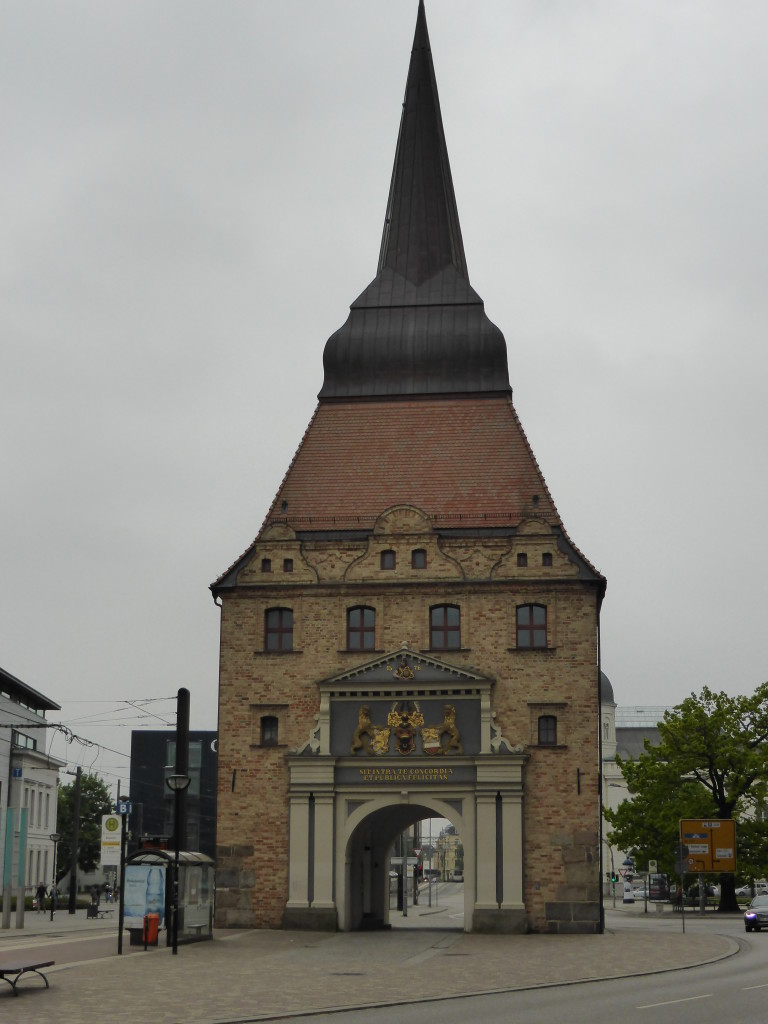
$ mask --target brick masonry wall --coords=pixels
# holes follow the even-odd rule
[[[362,603],[376,607],[376,650],[393,652],[405,641],[414,649],[429,649],[429,605],[452,602],[461,606],[462,650],[435,653],[441,660],[495,677],[492,704],[505,739],[524,744],[530,756],[525,772],[524,832],[525,898],[530,928],[539,931],[588,931],[597,928],[599,883],[598,712],[596,586],[579,580],[577,566],[558,549],[548,527],[535,524],[528,536],[521,530],[514,539],[443,541],[418,517],[400,516],[390,529],[376,532],[366,541],[301,543],[281,529],[282,536],[258,544],[234,591],[222,591],[219,746],[217,916],[218,926],[280,927],[288,890],[288,774],[283,755],[309,739],[318,705],[316,682],[370,659],[370,652],[346,652],[346,608]],[[531,601],[548,605],[550,646],[544,650],[515,650],[515,608]],[[275,605],[294,609],[294,651],[282,654],[264,652],[264,612]],[[542,748],[535,743],[538,715],[549,713],[558,717],[558,745]],[[279,718],[279,746],[260,747],[259,722],[264,714]],[[410,550],[427,549],[427,569],[411,569]],[[395,570],[380,569],[380,550],[396,550]],[[528,553],[528,567],[516,565],[519,551]],[[553,553],[552,566],[541,567],[544,551]],[[263,558],[270,558],[271,572],[260,572]],[[280,572],[285,558],[292,561],[292,572]]]

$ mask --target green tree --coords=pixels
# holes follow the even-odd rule
[[[764,683],[750,696],[733,697],[704,688],[699,696],[694,694],[666,714],[659,724],[660,743],[654,747],[646,740],[644,752],[635,760],[617,759],[634,799],[622,803],[616,811],[604,814],[612,829],[608,834],[609,841],[633,852],[640,862],[652,857],[669,871],[678,839],[678,818],[733,818],[743,823],[746,855],[749,846],[749,861],[738,868],[752,870],[763,863],[761,854],[766,844],[758,840],[762,830],[754,825],[755,812],[762,807],[768,781],[768,760],[765,755],[768,738],[768,683]],[[737,910],[734,875],[721,875],[720,911]]]
[[[81,871],[92,871],[100,861],[102,816],[113,811],[113,803],[109,789],[99,775],[83,774],[80,781],[80,805],[77,862]],[[76,782],[59,788],[57,826],[61,839],[58,845],[56,877],[58,881],[69,874],[71,867],[73,832],[73,811],[75,799]]]

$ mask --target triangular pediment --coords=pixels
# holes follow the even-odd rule
[[[492,678],[477,672],[460,668],[404,646],[396,651],[356,666],[349,670],[325,679],[319,684],[324,689],[333,689],[343,686],[346,690],[354,687],[367,688],[373,685],[388,685],[392,687],[414,687],[423,683],[431,688],[443,683],[454,686],[460,682],[486,684],[493,682]]]

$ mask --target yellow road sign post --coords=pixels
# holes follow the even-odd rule
[[[687,862],[687,871],[691,873],[706,872],[734,872],[736,868],[736,847],[735,822],[731,819],[680,819],[680,842],[688,847]]]

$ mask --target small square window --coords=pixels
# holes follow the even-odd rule
[[[269,573],[272,571],[271,566],[271,559],[267,558],[263,558],[261,561],[261,571],[264,573]]]
[[[517,567],[527,567],[528,563],[528,558],[527,553],[517,553]]]
[[[414,549],[411,554],[411,562],[412,568],[418,569],[422,569],[426,567],[426,549]]]
[[[381,552],[380,561],[380,565],[381,569],[391,570],[395,569],[395,550],[386,550]]]
[[[553,564],[553,557],[551,552],[544,552],[542,555],[542,565],[546,567],[551,567]]]
[[[293,559],[285,558],[283,561],[283,571],[286,573],[293,573]]]

